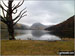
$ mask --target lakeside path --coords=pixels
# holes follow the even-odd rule
[[[71,40],[66,39],[69,41],[56,41],[52,42],[48,41],[40,41],[36,40],[38,41],[32,40],[1,40],[1,54],[4,55],[57,55],[59,51],[73,51],[74,49],[74,39],[69,39]]]

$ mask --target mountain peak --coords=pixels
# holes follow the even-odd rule
[[[40,30],[38,29],[42,30],[46,28],[46,26],[40,23],[34,23],[31,27],[31,29]]]

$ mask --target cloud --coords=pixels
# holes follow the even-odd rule
[[[37,0],[39,1],[30,0],[32,1],[28,0],[30,1],[25,1],[23,5],[18,9],[19,11],[18,12],[24,8],[27,7],[26,11],[27,9],[27,15],[29,15],[25,17],[20,20],[19,23],[21,23],[31,25],[34,23],[39,22],[45,24],[56,24],[61,22],[67,19],[73,15],[74,15],[74,0],[49,0],[51,1],[47,0],[48,1],[44,0]],[[15,5],[17,1],[18,4],[18,1],[16,0],[16,2],[14,3]]]

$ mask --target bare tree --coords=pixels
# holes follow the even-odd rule
[[[15,4],[13,5],[11,4],[15,1],[13,0],[8,0],[8,5],[5,4],[3,0],[2,0],[2,4],[3,3],[6,8],[7,6],[7,11],[2,5],[1,3],[0,6],[1,10],[2,8],[3,17],[1,14],[0,17],[1,21],[5,23],[7,25],[9,34],[9,40],[15,40],[14,33],[14,25],[23,17],[27,15],[28,14],[24,14],[28,11],[24,10],[27,8],[25,8],[19,12],[19,14],[14,18],[13,19],[12,14],[16,14],[17,13],[17,9],[24,3],[24,0],[20,1],[16,6]],[[6,11],[6,15],[5,13]]]

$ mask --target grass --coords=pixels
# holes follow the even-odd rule
[[[74,39],[70,39],[69,41],[57,41],[53,42],[45,41],[37,41],[33,40],[35,41],[31,40],[1,40],[1,54],[4,55],[57,55],[59,51],[73,51],[74,49]],[[67,38],[67,40],[68,40],[68,39]]]

